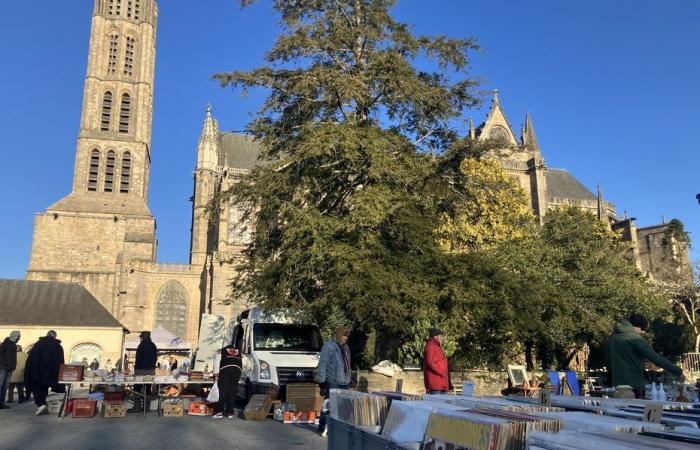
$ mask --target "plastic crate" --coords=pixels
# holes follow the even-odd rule
[[[97,405],[97,401],[89,399],[74,399],[73,403],[72,412],[72,418],[91,418],[96,415]]]
[[[409,450],[409,449],[381,436],[377,434],[366,431],[331,417],[327,416],[326,426],[328,433],[328,450]]]

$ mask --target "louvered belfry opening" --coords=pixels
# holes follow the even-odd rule
[[[129,188],[131,172],[131,154],[126,151],[122,157],[121,172],[120,189],[120,193],[129,193]]]
[[[112,94],[110,91],[106,91],[103,96],[102,110],[101,115],[101,131],[109,131],[110,129],[111,112],[112,106]]]
[[[114,178],[116,158],[115,152],[113,150],[109,150],[106,157],[105,167],[104,192],[112,193],[114,189]]]
[[[99,176],[100,154],[99,150],[93,149],[90,156],[90,162],[88,176],[88,183],[87,190],[92,192],[97,191],[98,182]]]

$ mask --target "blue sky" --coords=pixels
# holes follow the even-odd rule
[[[404,0],[394,10],[397,19],[414,25],[416,33],[477,37],[484,50],[473,56],[472,73],[482,79],[484,89],[498,88],[510,122],[518,131],[527,108],[530,112],[548,166],[567,169],[592,190],[601,182],[607,200],[636,218],[640,227],[676,217],[683,221],[694,239],[700,239],[700,209],[694,197],[700,190],[698,144],[700,140],[700,2],[693,0],[616,0],[442,1]],[[5,200],[0,228],[0,278],[23,278],[29,260],[34,216],[70,192],[80,114],[93,0],[35,0],[4,4],[0,37],[0,86],[0,139],[1,145],[0,188]],[[160,262],[187,262],[189,248],[190,198],[197,141],[207,103],[211,102],[222,129],[243,130],[260,101],[258,94],[245,98],[210,81],[212,73],[257,67],[280,28],[267,0],[242,11],[237,0],[160,0],[150,192],[150,207],[157,220]],[[482,109],[471,112],[478,124],[484,118],[489,100]]]

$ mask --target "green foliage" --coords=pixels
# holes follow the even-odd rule
[[[385,0],[306,0],[297,2],[273,1],[274,8],[281,14],[284,30],[267,56],[267,65],[248,72],[240,71],[215,75],[222,85],[241,89],[264,88],[270,92],[267,100],[248,128],[265,150],[262,158],[271,162],[255,169],[216,201],[220,203],[232,200],[239,205],[247,205],[246,215],[252,220],[255,236],[239,268],[241,275],[233,281],[234,294],[269,307],[291,307],[312,312],[322,324],[329,321],[328,311],[341,311],[344,318],[366,337],[376,332],[397,339],[378,339],[376,358],[395,357],[399,343],[413,337],[407,324],[436,312],[442,294],[435,278],[448,264],[434,237],[440,205],[436,200],[442,181],[435,177],[436,163],[429,153],[440,154],[456,140],[454,121],[462,117],[465,108],[478,103],[471,89],[477,84],[465,75],[469,50],[477,48],[473,40],[415,36],[407,25],[396,22],[387,12],[394,2]],[[420,71],[413,66],[417,58],[433,60],[435,71]]]
[[[512,308],[523,312],[515,326],[517,339],[521,342],[533,341],[545,365],[565,366],[574,352],[584,344],[599,345],[604,343],[615,321],[625,318],[632,312],[641,312],[652,318],[668,310],[628,257],[629,243],[623,241],[618,234],[610,231],[590,213],[578,208],[571,207],[549,211],[539,235],[532,239],[525,239],[503,248],[499,256],[504,267],[519,279],[520,288]]]
[[[477,100],[472,91],[477,83],[465,75],[469,51],[478,48],[472,39],[415,36],[407,25],[396,22],[389,13],[393,0],[275,0],[272,6],[281,14],[284,30],[266,57],[267,65],[256,69],[215,75],[222,85],[243,90],[265,88],[270,95],[248,128],[263,148],[262,163],[212,202],[210,212],[217,215],[219,206],[232,202],[242,207],[254,233],[238,267],[239,275],[232,281],[232,294],[268,308],[292,308],[314,315],[326,335],[340,323],[352,325],[353,359],[366,367],[386,358],[413,363],[420,361],[428,327],[439,326],[446,334],[445,348],[458,366],[499,366],[527,347],[566,359],[566,353],[585,342],[601,342],[615,320],[637,310],[653,316],[657,307],[644,282],[626,256],[627,247],[590,214],[573,208],[551,212],[542,230],[533,229],[523,194],[494,163],[479,159],[494,143],[458,139],[455,123]],[[415,69],[417,57],[433,62],[432,72]]]

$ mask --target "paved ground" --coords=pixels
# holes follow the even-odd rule
[[[31,402],[20,405],[11,404],[12,410],[0,410],[0,450],[56,449],[90,449],[109,450],[142,449],[157,450],[169,448],[174,449],[232,449],[236,450],[261,449],[283,450],[288,449],[325,450],[328,442],[316,433],[314,426],[282,424],[269,419],[262,422],[244,421],[241,411],[236,419],[214,419],[207,417],[188,416],[172,418],[159,418],[154,411],[144,417],[139,414],[129,414],[127,418],[107,419],[99,416],[89,419],[74,419],[70,415],[61,421],[54,415],[34,416],[35,405]],[[61,396],[51,395],[48,400],[61,398]]]

